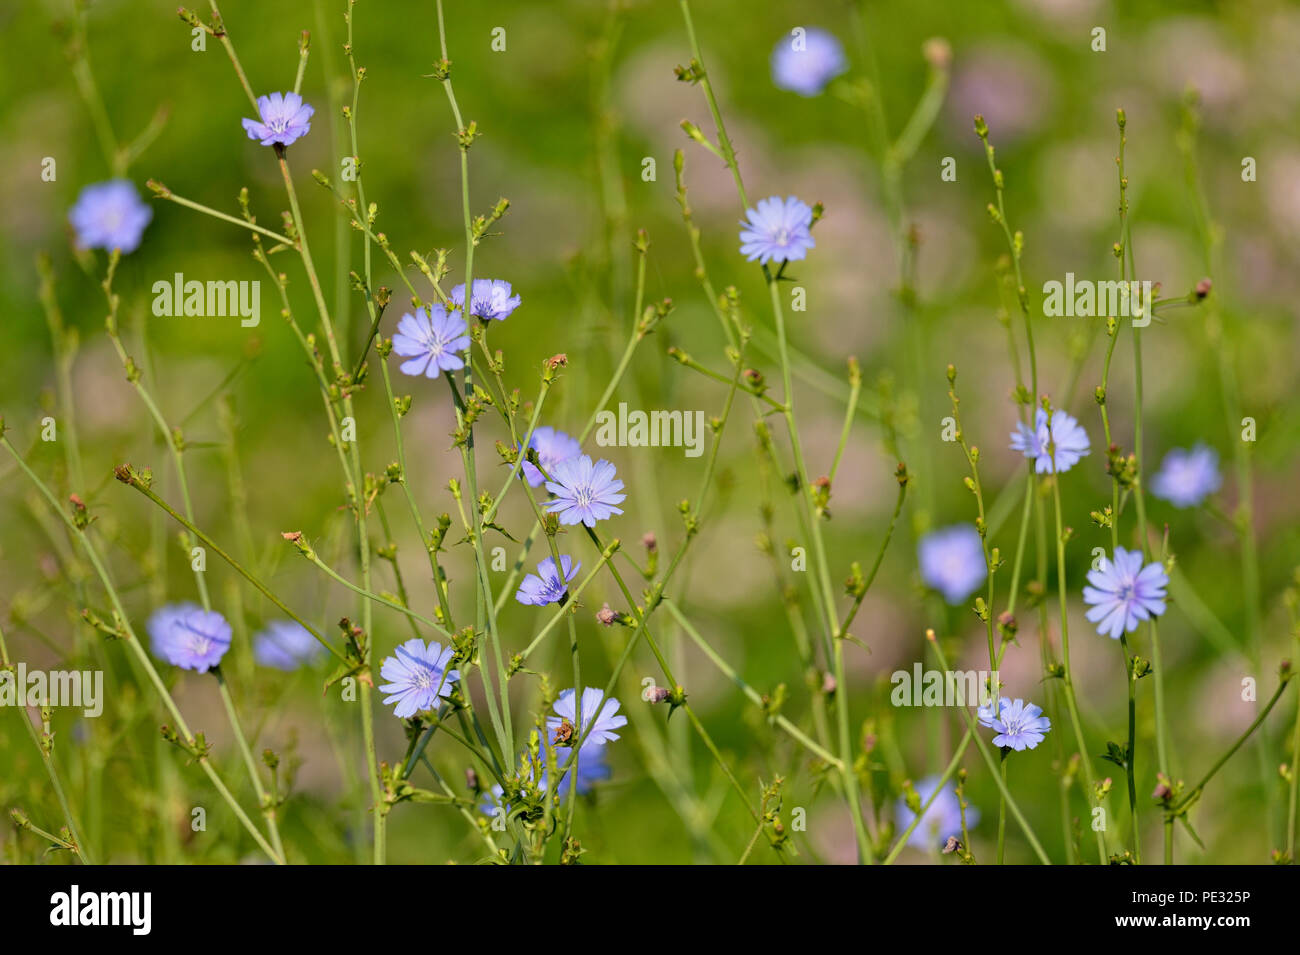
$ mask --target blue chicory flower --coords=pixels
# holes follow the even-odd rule
[[[759,201],[756,208],[747,210],[747,220],[742,220],[741,243],[740,253],[746,256],[748,261],[758,261],[764,265],[771,261],[781,262],[803,260],[809,250],[816,246],[811,234],[812,210],[807,204],[792,196],[784,200],[774,196]]]
[[[129,180],[116,179],[85,186],[67,216],[75,232],[78,246],[89,249],[119,250],[124,254],[129,254],[139,247],[143,233],[153,216],[153,209],[142,201],[134,185]]]
[[[384,658],[381,668],[381,677],[389,682],[379,687],[380,692],[390,694],[383,701],[385,705],[396,703],[394,714],[400,718],[408,718],[422,711],[434,709],[440,698],[450,696],[451,686],[460,676],[457,670],[448,670],[447,666],[454,654],[452,647],[443,648],[438,642],[430,642],[427,647],[421,639],[414,638],[396,648],[395,656]]]
[[[1172,449],[1164,456],[1159,469],[1151,479],[1150,487],[1154,495],[1171,503],[1180,508],[1195,507],[1220,488],[1222,480],[1218,467],[1218,453],[1201,442],[1190,449]]]
[[[1035,748],[1051,728],[1050,719],[1042,715],[1041,707],[1019,699],[1011,700],[1001,697],[998,717],[991,716],[991,705],[980,708],[980,722],[998,732],[993,739],[993,745],[1018,751]]]
[[[558,514],[560,523],[566,525],[582,523],[591,528],[599,521],[624,512],[617,505],[627,498],[621,493],[624,483],[617,479],[614,465],[603,459],[593,463],[588,455],[581,456],[557,463],[551,473],[553,480],[546,482],[546,487],[556,498],[546,504],[549,511]]]
[[[908,845],[921,850],[942,847],[950,836],[960,837],[962,829],[960,804],[950,784],[945,784],[908,838]],[[895,828],[900,832],[904,831],[917,816],[907,805],[901,796],[895,807]],[[935,774],[914,784],[922,807],[935,791],[940,777]],[[979,820],[979,811],[970,807],[966,812],[967,828],[973,828]]]
[[[779,88],[808,97],[818,96],[832,79],[848,71],[848,65],[842,45],[834,35],[820,28],[807,28],[799,35],[790,35],[778,42],[771,55],[771,71],[774,84]]]
[[[304,627],[295,621],[282,620],[269,623],[266,628],[255,635],[253,642],[254,660],[261,665],[285,671],[293,671],[304,665],[310,665],[320,660],[327,652],[322,644]]]
[[[521,303],[521,296],[512,293],[512,286],[508,281],[493,279],[474,279],[473,284],[473,291],[470,308],[470,315],[483,319],[503,320],[510,316]],[[451,300],[459,310],[463,310],[465,303],[465,284],[454,286],[450,294]]]
[[[533,432],[529,445],[536,450],[542,470],[525,460],[521,469],[525,478],[530,486],[537,487],[545,481],[543,470],[549,474],[559,462],[578,457],[581,453],[581,446],[577,440],[565,433],[548,426],[539,426]]]
[[[414,315],[407,313],[402,316],[392,340],[393,350],[397,355],[411,359],[399,365],[401,373],[413,376],[425,375],[430,378],[438,378],[442,372],[459,370],[465,366],[460,354],[471,346],[465,322],[458,312],[448,313],[440,303],[417,309]]]
[[[1113,561],[1102,557],[1098,568],[1089,572],[1083,594],[1085,603],[1090,605],[1085,618],[1097,625],[1097,633],[1117,639],[1124,633],[1136,630],[1140,622],[1164,613],[1166,606],[1166,590],[1169,580],[1164,566],[1159,561],[1143,565],[1144,557],[1140,551],[1131,551],[1116,546]]]
[[[922,580],[929,586],[939,591],[950,604],[959,604],[972,594],[985,580],[988,573],[979,532],[971,524],[959,524],[937,530],[923,536],[918,544],[918,556]]]
[[[294,92],[282,93],[276,92],[266,96],[258,97],[256,101],[259,113],[259,119],[242,118],[242,125],[250,139],[257,140],[264,146],[274,145],[288,146],[310,131],[310,121],[315,109],[304,101],[300,95]]]
[[[1017,430],[1011,434],[1011,449],[1022,452],[1025,457],[1036,461],[1035,469],[1037,474],[1064,473],[1090,452],[1090,442],[1086,432],[1074,417],[1059,409],[1053,411],[1049,430],[1047,412],[1040,407],[1035,413],[1035,426],[1032,431],[1021,422],[1017,422]],[[1048,453],[1054,439],[1054,454]]]
[[[560,559],[563,576],[557,574],[554,559],[549,557],[542,560],[538,565],[538,575],[528,574],[521,583],[516,595],[517,602],[527,605],[543,606],[552,602],[560,602],[567,597],[567,585],[576,575],[581,566],[581,562],[575,562],[567,555],[561,555]]]
[[[206,611],[194,604],[185,603],[162,607],[152,615],[147,624],[154,653],[174,666],[203,673],[218,665],[231,644],[232,630],[225,618],[218,612]]]
[[[577,703],[575,689],[571,688],[561,692],[553,707],[555,715],[547,718],[548,744],[558,745],[575,742],[586,733],[579,756],[580,763],[589,747],[601,746],[620,737],[613,731],[627,724],[627,718],[617,714],[621,704],[614,698],[605,699],[603,689],[588,687],[583,690],[581,701],[582,721],[579,727],[575,710]],[[562,758],[568,759],[567,752]]]

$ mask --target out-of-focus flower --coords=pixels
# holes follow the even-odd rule
[[[1155,496],[1168,501],[1177,507],[1184,508],[1197,506],[1207,497],[1218,490],[1222,482],[1218,467],[1218,453],[1201,442],[1190,449],[1173,449],[1166,454],[1157,472],[1151,479],[1151,491]]]
[[[563,575],[557,572],[554,559],[549,557],[542,560],[537,567],[538,575],[528,574],[521,583],[516,595],[517,602],[527,605],[543,606],[552,602],[559,602],[568,595],[567,585],[576,575],[582,564],[573,561],[568,555],[560,555],[560,566]]]
[[[842,45],[834,35],[821,28],[805,28],[777,42],[771,57],[772,82],[778,87],[808,97],[819,95],[831,80],[847,71],[848,65]]]
[[[922,537],[918,544],[918,557],[922,579],[928,585],[939,591],[950,604],[958,604],[971,595],[988,576],[982,544],[978,531],[972,525],[962,524],[939,529]]]
[[[521,469],[530,486],[537,487],[545,481],[542,469],[549,474],[558,463],[578,457],[581,453],[581,447],[577,440],[565,433],[548,426],[540,426],[535,429],[529,445],[536,450],[542,470],[537,467],[525,460]]]
[[[521,303],[521,296],[512,293],[512,286],[508,281],[493,279],[474,279],[470,308],[470,315],[484,319],[505,320]],[[450,295],[452,301],[461,311],[465,308],[465,285],[461,283],[452,289]]]
[[[438,303],[424,308],[418,308],[414,315],[407,313],[402,316],[392,340],[394,353],[410,359],[400,365],[400,372],[413,376],[425,375],[430,378],[437,378],[444,371],[454,371],[465,367],[460,353],[469,348],[470,340],[465,322],[458,312],[449,313]]]
[[[582,456],[557,463],[551,474],[553,480],[546,483],[546,487],[556,497],[546,505],[549,511],[557,514],[561,524],[572,525],[580,523],[592,528],[599,521],[624,512],[617,505],[627,498],[621,493],[624,483],[617,479],[614,465],[603,459],[593,463],[589,455]]]
[[[929,849],[942,846],[950,836],[960,837],[962,829],[960,804],[950,784],[945,784],[908,838],[908,845],[921,849]],[[899,832],[904,831],[917,816],[901,797],[896,804],[895,825]],[[922,807],[935,791],[940,777],[936,775],[921,780],[914,786]],[[966,811],[967,827],[974,827],[979,818],[978,810],[971,808]]]
[[[1113,561],[1102,557],[1099,568],[1089,572],[1083,594],[1085,603],[1090,605],[1085,618],[1098,625],[1097,632],[1117,640],[1123,633],[1136,630],[1140,622],[1164,613],[1168,578],[1164,567],[1159,561],[1143,565],[1144,555],[1139,551],[1131,551],[1116,546]]]
[[[772,261],[780,262],[803,260],[816,243],[810,232],[813,214],[811,207],[793,196],[784,199],[774,196],[758,201],[756,208],[747,210],[747,219],[742,221],[740,253],[746,256],[748,261],[759,261],[762,265]]]
[[[1053,108],[1056,84],[1052,68],[1034,49],[1021,44],[1000,41],[990,45],[977,42],[964,45],[955,65],[949,94],[946,98],[945,109],[952,121],[968,129],[972,116],[983,115],[990,130],[991,140],[999,147],[1006,146],[1039,129],[1043,120]]]
[[[257,140],[264,146],[276,144],[287,147],[310,131],[310,121],[315,109],[304,102],[299,94],[293,92],[283,93],[276,92],[266,96],[257,97],[259,119],[242,118],[242,125],[250,139]]]
[[[155,652],[175,666],[202,673],[217,665],[230,647],[232,632],[230,625],[220,613],[206,610],[191,604],[163,608],[152,616],[148,624]]]
[[[396,648],[394,656],[383,659],[380,676],[389,682],[379,687],[380,692],[390,694],[383,701],[385,705],[396,703],[394,715],[404,719],[434,707],[440,698],[451,694],[451,684],[460,679],[458,670],[447,670],[447,665],[455,653],[451,647],[443,648],[438,642],[431,642],[426,646],[422,640],[414,638]]]
[[[304,627],[295,621],[282,620],[272,622],[264,629],[255,635],[253,642],[254,659],[261,665],[285,671],[293,671],[304,665],[310,665],[321,659],[327,652],[321,643]]]
[[[129,180],[115,179],[86,186],[81,191],[76,202],[69,212],[69,221],[75,230],[77,243],[81,248],[118,249],[125,255],[133,252],[140,244],[143,233],[153,216],[153,209],[142,201],[134,185]]]
[[[1026,458],[1035,460],[1035,469],[1038,474],[1064,473],[1090,452],[1090,442],[1086,432],[1074,417],[1059,408],[1053,411],[1049,430],[1047,412],[1040,407],[1035,413],[1035,426],[1032,431],[1021,422],[1017,422],[1017,430],[1011,434],[1011,449],[1021,451]]]

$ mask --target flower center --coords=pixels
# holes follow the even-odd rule
[[[785,227],[780,227],[775,234],[774,240],[777,244],[783,247],[789,244],[790,238],[790,230]]]

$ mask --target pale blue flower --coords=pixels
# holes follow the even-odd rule
[[[147,619],[146,628],[151,638],[151,648],[155,656],[169,661],[168,646],[174,634],[174,623],[188,613],[201,610],[199,606],[191,601],[161,606]]]
[[[304,665],[310,665],[320,660],[327,652],[324,646],[304,627],[295,621],[280,620],[269,623],[266,628],[255,635],[253,642],[254,659],[261,665],[285,671],[293,671]]]
[[[1150,485],[1153,495],[1169,502],[1180,508],[1195,507],[1220,488],[1222,480],[1218,467],[1218,453],[1201,442],[1190,449],[1172,449],[1165,456],[1156,474],[1152,477]]]
[[[546,718],[550,744],[571,744],[587,734],[582,747],[583,755],[589,746],[601,746],[610,741],[618,739],[619,735],[613,731],[627,724],[627,718],[617,714],[621,704],[614,698],[605,698],[602,689],[589,687],[584,689],[581,700],[582,722],[580,728],[575,710],[578,701],[573,687],[562,691],[552,708],[556,715]],[[566,739],[562,731],[557,741],[557,733],[566,725],[570,734]]]
[[[815,244],[811,231],[813,213],[811,207],[792,196],[784,200],[774,196],[759,201],[756,208],[747,210],[747,220],[742,220],[741,243],[740,253],[746,256],[748,261],[757,261],[765,265],[770,261],[781,262],[803,260]]]
[[[473,291],[470,309],[470,315],[483,319],[504,320],[521,304],[521,296],[512,293],[512,286],[508,281],[492,279],[474,279],[473,284]],[[465,284],[454,286],[450,294],[451,300],[460,310],[464,310],[465,298]]]
[[[231,644],[232,632],[230,625],[220,613],[205,610],[193,604],[165,607],[154,614],[147,625],[155,652],[172,665],[202,673],[218,665]]]
[[[266,96],[258,97],[256,101],[259,113],[259,119],[242,118],[242,124],[250,139],[257,140],[264,146],[276,144],[288,146],[309,132],[311,119],[315,109],[304,102],[299,94],[293,92],[283,93],[276,92]]]
[[[380,676],[389,682],[379,687],[379,692],[390,694],[382,701],[387,704],[397,703],[393,714],[404,719],[423,711],[434,709],[440,698],[450,696],[452,684],[459,679],[459,671],[446,669],[455,652],[451,647],[443,648],[438,642],[430,642],[427,647],[421,639],[414,638],[396,648],[394,656],[383,659]]]
[[[562,602],[568,595],[567,585],[576,575],[581,566],[580,562],[575,562],[567,555],[561,555],[560,559],[563,575],[557,574],[554,559],[549,557],[542,560],[537,567],[538,575],[528,574],[522,582],[516,594],[517,601],[526,605],[543,606],[552,602]]]
[[[1022,452],[1025,457],[1035,460],[1037,474],[1064,473],[1090,452],[1090,442],[1086,432],[1074,417],[1059,409],[1053,410],[1049,432],[1047,412],[1040,407],[1035,413],[1035,427],[1032,431],[1021,422],[1017,422],[1016,431],[1011,434],[1011,449]],[[1053,453],[1048,450],[1054,444]]]
[[[441,304],[418,308],[414,315],[407,313],[402,316],[392,340],[394,354],[411,359],[399,365],[401,373],[413,376],[425,375],[430,378],[437,378],[445,371],[454,371],[465,367],[460,353],[470,348],[470,338],[466,333],[467,327],[459,312],[448,313]]]
[[[1140,622],[1163,614],[1166,608],[1166,589],[1169,581],[1164,565],[1156,561],[1143,566],[1144,557],[1140,551],[1129,551],[1122,547],[1116,547],[1113,561],[1102,557],[1099,568],[1089,572],[1083,594],[1085,603],[1090,605],[1085,618],[1097,625],[1097,633],[1117,639],[1124,633],[1136,630]]]
[[[1035,748],[1042,740],[1051,727],[1049,718],[1043,716],[1041,708],[1031,703],[1027,704],[1021,699],[1009,700],[1003,697],[1000,702],[1000,715],[985,722],[985,716],[991,716],[991,706],[980,708],[981,722],[999,733],[993,739],[993,745],[1018,751]]]
[[[153,216],[153,209],[142,201],[134,185],[129,180],[115,179],[86,186],[81,191],[76,202],[69,212],[68,218],[75,232],[78,246],[89,249],[120,250],[124,255],[133,252],[140,244],[143,233]]]
[[[974,525],[958,524],[937,530],[923,536],[918,544],[918,556],[922,580],[928,585],[941,593],[949,604],[959,604],[971,595],[986,579],[987,571],[981,539]]]
[[[771,57],[772,82],[778,87],[808,97],[819,95],[830,81],[849,70],[842,45],[834,35],[821,28],[806,28],[801,35],[789,34],[776,44]]]
[[[588,455],[581,456],[556,463],[546,487],[556,498],[546,504],[549,511],[558,514],[559,522],[565,525],[584,524],[591,528],[599,521],[624,512],[617,505],[627,497],[621,493],[624,483],[617,479],[614,465],[603,459],[593,463]]]
[[[549,475],[558,463],[578,457],[581,453],[581,446],[577,440],[565,433],[548,426],[540,426],[535,429],[529,445],[536,450],[541,469],[525,460],[521,469],[530,486],[535,487],[540,486],[545,480],[543,470]]]

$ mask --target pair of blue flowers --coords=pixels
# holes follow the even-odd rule
[[[551,462],[548,469],[553,479],[546,482],[546,488],[554,496],[546,505],[549,512],[556,513],[561,524],[593,526],[598,521],[623,512],[616,505],[624,501],[623,482],[617,479],[614,466],[603,459],[593,463],[588,455],[580,455]],[[567,598],[568,583],[573,580],[582,565],[567,555],[560,555],[559,567],[552,557],[545,558],[537,565],[537,574],[527,574],[516,594],[517,601],[526,605],[543,606],[553,602],[560,603]],[[571,440],[561,432],[553,432],[547,443],[554,447],[554,435]],[[539,458],[545,467],[547,462],[539,450]]]
[[[118,250],[125,255],[138,249],[145,229],[152,220],[153,210],[142,201],[134,185],[126,179],[116,179],[85,186],[68,215],[80,247],[90,249]],[[257,98],[259,118],[241,120],[248,136],[264,145],[289,145],[308,133],[314,108],[304,102],[298,93],[275,93]]]
[[[232,628],[223,615],[191,603],[165,605],[156,611],[146,623],[154,654],[174,666],[203,673],[218,665],[231,646]],[[254,659],[262,665],[288,672],[319,661],[325,653],[323,646],[302,626],[292,621],[275,621],[256,634],[253,641]]]
[[[443,373],[462,369],[465,365],[461,354],[469,348],[471,341],[463,314],[465,306],[465,285],[461,284],[452,289],[450,298],[454,306],[450,311],[440,303],[418,308],[414,314],[406,313],[401,318],[393,338],[393,352],[409,360],[401,364],[400,371],[406,375],[436,378]],[[470,314],[484,320],[505,320],[521,303],[521,297],[513,292],[511,284],[505,280],[475,279],[471,296]]]

